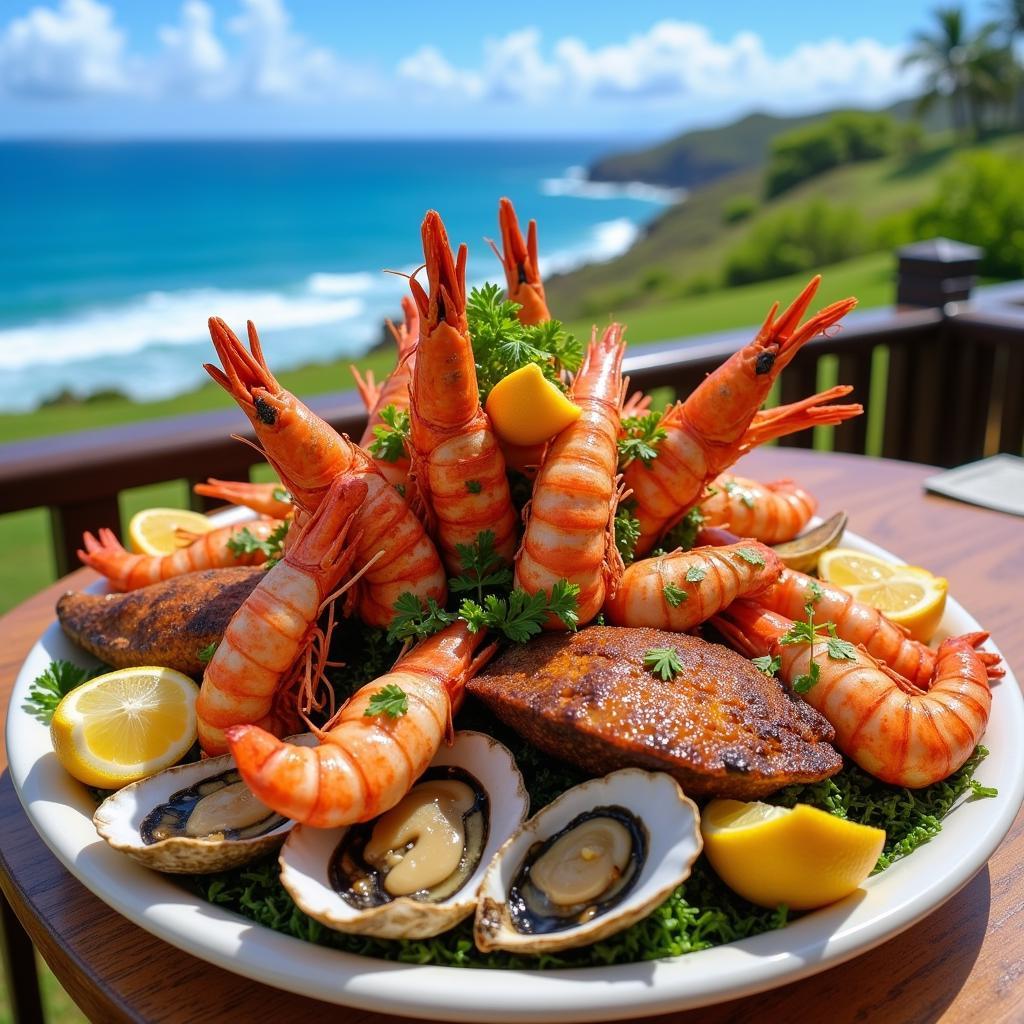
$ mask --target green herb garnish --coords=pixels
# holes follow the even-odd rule
[[[456,544],[456,550],[462,565],[462,573],[449,581],[449,588],[452,593],[462,593],[476,591],[478,601],[482,601],[485,588],[511,586],[513,578],[512,570],[494,549],[495,537],[494,531],[486,530],[478,533],[476,542],[471,545]]]
[[[379,416],[383,423],[376,425],[373,430],[374,440],[369,444],[368,449],[371,455],[378,459],[391,463],[397,462],[407,455],[406,444],[410,435],[410,416],[408,410],[400,410],[392,403],[379,410]]]
[[[705,579],[707,574],[706,570],[702,567],[698,565],[691,565],[687,570],[685,577],[686,581],[690,583],[699,583]]]
[[[529,364],[538,365],[546,378],[565,391],[562,375],[566,371],[575,372],[582,363],[583,346],[554,319],[535,325],[523,325],[518,318],[519,305],[503,298],[503,287],[489,283],[471,290],[467,300],[467,320],[474,353],[481,401],[485,400],[495,384],[510,373]]]
[[[760,671],[769,676],[775,676],[781,666],[781,658],[766,655],[750,659],[752,664]]]
[[[634,560],[636,545],[640,537],[641,529],[639,521],[628,508],[620,507],[616,514],[614,521],[615,544],[626,566]]]
[[[479,494],[482,490],[482,485],[480,481],[474,480],[468,480],[465,484],[467,491],[472,494]]]
[[[540,590],[531,595],[520,589],[513,589],[506,599],[493,594],[485,595],[482,604],[465,598],[459,608],[459,616],[467,622],[472,633],[487,628],[500,632],[513,642],[524,643],[541,631],[548,615],[556,615],[569,630],[576,630],[578,623],[577,609],[580,587],[563,579],[556,582],[551,588],[550,597],[546,591]]]
[[[364,717],[374,717],[380,715],[385,715],[391,718],[396,718],[408,713],[408,697],[398,684],[391,683],[386,685],[372,695],[364,712]]]
[[[678,652],[675,648],[666,647],[664,648],[653,648],[647,651],[643,660],[644,667],[650,669],[653,675],[658,675],[665,681],[669,681],[684,668]]]
[[[396,613],[388,628],[387,635],[388,642],[402,642],[428,637],[455,621],[456,616],[442,608],[434,598],[428,598],[425,607],[416,595],[410,592],[405,592],[394,602],[393,609]]]
[[[65,696],[78,686],[110,670],[105,665],[91,668],[82,668],[68,661],[58,659],[51,662],[43,672],[35,678],[30,687],[23,709],[45,725],[49,725],[56,707]]]
[[[275,486],[272,491],[272,496],[274,500],[290,504],[293,504],[293,497],[287,489],[281,486]]]
[[[218,642],[215,641],[197,651],[197,657],[200,662],[205,665],[211,661],[218,647]]]
[[[622,418],[620,426],[620,436],[617,443],[619,456],[618,467],[620,472],[636,459],[649,467],[658,454],[658,445],[667,435],[667,431],[659,425],[663,414],[658,410],[640,416]]]
[[[663,595],[671,607],[677,607],[684,601],[689,598],[687,592],[672,582],[668,582],[663,588]]]
[[[737,555],[749,564],[762,567],[766,564],[764,558],[757,550],[750,548],[738,548]]]
[[[266,540],[258,539],[246,526],[234,534],[227,540],[227,548],[238,558],[258,552],[263,553],[266,557],[266,568],[271,568],[279,561],[283,554],[283,544],[291,523],[286,521],[279,524],[269,535]]]

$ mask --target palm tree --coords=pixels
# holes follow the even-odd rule
[[[933,11],[937,24],[935,32],[919,31],[913,36],[913,47],[904,58],[903,66],[922,65],[925,69],[924,91],[918,103],[918,111],[922,113],[942,97],[948,97],[951,105],[953,125],[958,135],[964,135],[973,117],[972,108],[968,101],[968,89],[971,77],[968,59],[968,41],[964,13],[960,8],[940,8]]]
[[[1008,112],[1012,111],[1014,97],[1018,84],[1018,71],[1009,40],[1004,43],[1000,39],[1000,25],[990,24],[983,27],[969,42],[966,62],[968,70],[967,98],[976,132],[981,127],[986,109],[996,108]]]
[[[990,5],[996,16],[996,25],[1005,33],[1007,40],[1007,47],[1010,55],[1011,91],[1015,94],[1017,111],[1018,125],[1024,129],[1024,70],[1017,62],[1014,55],[1015,44],[1019,38],[1024,38],[1024,0],[995,0]]]

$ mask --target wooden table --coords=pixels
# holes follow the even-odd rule
[[[651,1019],[678,1022],[827,1020],[831,1023],[883,1020],[890,1024],[948,1021],[1021,1022],[1024,1013],[1024,821],[1022,814],[988,866],[940,909],[911,930],[851,962],[784,988],[696,1011]],[[18,919],[66,989],[92,1019],[103,1021],[262,1021],[338,1019],[383,1024],[399,1018],[332,1006],[272,989],[218,969],[162,943],[106,907],[61,867],[26,820],[6,772],[0,782],[0,884]],[[1024,593],[1024,520],[925,495],[920,484],[931,471],[918,465],[783,449],[753,452],[738,469],[764,481],[792,475],[819,496],[825,514],[843,507],[850,513],[850,527],[913,562],[941,571],[950,579],[951,591],[992,633],[1019,677],[1024,678],[1024,632],[1021,628],[1020,598]],[[42,592],[0,620],[0,693],[6,698],[24,655],[51,618],[56,597],[66,589],[81,587],[90,578],[82,571]],[[17,954],[17,933],[9,937]]]

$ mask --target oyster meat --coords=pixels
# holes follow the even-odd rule
[[[230,754],[173,767],[115,792],[98,807],[92,819],[99,835],[115,848],[148,867],[167,873],[199,874],[220,871],[243,864],[279,847],[295,823],[281,816],[257,800],[242,780]],[[290,737],[288,742],[304,745],[316,745],[312,735]]]
[[[669,775],[626,768],[568,790],[522,826],[500,850],[488,868],[480,888],[474,928],[475,943],[483,951],[501,949],[534,955],[592,943],[626,928],[651,912],[687,877],[702,847],[697,809]]]
[[[452,747],[442,749],[419,781],[395,807],[373,821],[345,828],[322,830],[299,826],[292,832],[280,855],[281,881],[303,912],[337,930],[386,938],[427,938],[446,930],[474,912],[476,887],[494,852],[525,818],[529,800],[510,751],[492,738],[476,732],[459,731]]]

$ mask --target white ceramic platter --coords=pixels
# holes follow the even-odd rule
[[[171,944],[230,971],[289,991],[343,1005],[447,1021],[595,1021],[668,1012],[706,1005],[792,982],[850,959],[906,929],[950,898],[984,865],[1010,827],[1024,795],[1024,698],[1011,672],[994,687],[994,706],[984,742],[991,752],[976,774],[981,783],[999,788],[995,799],[964,800],[946,819],[940,836],[865,884],[862,890],[841,902],[803,917],[783,929],[675,959],[604,968],[552,971],[500,971],[402,965],[338,952],[271,931],[196,897],[169,878],[153,873],[112,850],[98,838],[90,821],[94,806],[89,794],[60,768],[52,751],[48,729],[21,709],[32,680],[55,657],[87,663],[87,657],[67,640],[54,621],[32,649],[16,681],[7,721],[7,748],[12,779],[30,820],[65,867],[103,901],[138,925]],[[982,628],[960,605],[950,599],[941,633],[956,634]],[[900,560],[849,533],[844,543],[895,561]]]

